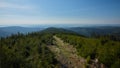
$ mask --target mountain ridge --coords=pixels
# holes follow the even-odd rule
[[[96,34],[97,35],[113,35],[120,36],[120,27],[112,26],[104,26],[94,27],[96,26],[92,27],[65,27],[67,28],[63,27],[65,28],[55,27],[41,28],[42,27],[37,28],[39,27],[34,28],[36,27],[28,27],[14,26],[11,26],[7,27],[0,27],[0,37],[4,37],[9,36],[12,34],[17,34],[18,32],[21,33],[25,34],[28,33],[40,31],[38,32],[43,32],[56,33],[54,32],[58,33],[57,32],[61,33],[59,32],[64,33],[62,32],[77,34],[82,36],[91,37]]]

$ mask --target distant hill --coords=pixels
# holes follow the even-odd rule
[[[39,31],[44,33],[48,32],[46,33],[66,33],[77,34],[89,37],[97,35],[114,35],[120,37],[120,27],[118,26],[113,26],[115,27],[111,26],[103,26],[95,27],[97,26],[87,27],[73,27],[61,28],[57,28],[51,27],[44,29],[46,28],[40,27],[33,27],[35,28],[31,27],[25,27],[15,26],[12,26],[8,27],[0,27],[0,37],[4,37],[9,36],[12,34],[15,34],[19,32],[20,33],[26,34],[26,33],[30,32],[34,32]]]
[[[21,33],[25,34],[29,32],[32,32],[44,30],[42,29],[44,28],[40,28],[36,27],[38,28],[26,27],[15,26],[12,26],[8,27],[0,27],[0,37],[4,37],[9,36],[12,34],[17,34],[18,32]]]
[[[50,27],[51,28],[47,28],[41,31],[41,33],[50,33],[54,34],[59,33],[65,33],[74,34],[78,35],[76,34],[79,34],[73,31],[62,28],[58,28]]]
[[[71,30],[75,32],[83,35],[86,36],[90,37],[94,35],[94,34],[101,35],[115,35],[120,36],[120,27],[104,26],[100,26],[102,27],[74,27],[68,28],[66,29]]]

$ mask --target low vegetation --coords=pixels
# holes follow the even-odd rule
[[[52,44],[53,39],[51,34],[47,34],[33,33],[25,35],[18,33],[17,35],[13,35],[9,37],[5,38],[1,38],[0,41],[0,68],[52,68],[57,67],[58,63],[59,64],[55,58],[54,59],[54,55],[47,47],[47,46]]]
[[[63,41],[64,39],[64,42],[70,43],[70,44],[75,46],[73,47],[76,47],[78,54],[79,55],[83,57],[88,59],[89,56],[92,62],[92,59],[95,63],[96,58],[100,64],[101,63],[102,63],[106,66],[104,67],[119,68],[120,64],[120,42],[118,41],[114,41],[108,38],[106,38],[102,37],[98,39],[92,38],[87,38],[79,36],[68,34],[57,34],[57,36],[61,38]]]

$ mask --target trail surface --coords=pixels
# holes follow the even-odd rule
[[[77,53],[76,48],[75,48],[71,45],[67,44],[69,43],[64,43],[61,39],[55,36],[53,36],[55,40],[55,42],[54,40],[55,45],[48,46],[50,49],[56,56],[55,58],[62,64],[62,68],[85,68],[85,59],[84,59],[81,57],[77,55]]]

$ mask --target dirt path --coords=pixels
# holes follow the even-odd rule
[[[56,39],[55,43],[56,45],[49,46],[50,50],[57,56],[55,58],[61,63],[63,68],[85,68],[85,63],[84,65],[85,61],[85,60],[79,56],[77,54],[76,50],[73,46],[68,44],[69,43],[64,43],[61,39],[55,36],[54,37],[55,41]]]

